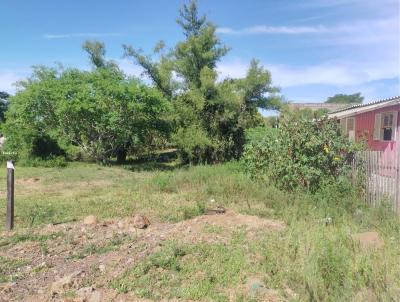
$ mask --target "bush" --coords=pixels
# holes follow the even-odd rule
[[[38,157],[30,158],[25,158],[21,159],[18,163],[20,166],[39,167],[45,167],[49,168],[58,167],[56,168],[66,167],[68,163],[67,162],[66,158],[62,156],[58,156],[54,157],[49,157],[45,159],[42,159]]]
[[[280,127],[276,129],[260,128],[248,133],[248,140],[243,157],[244,168],[252,177],[271,182],[280,188],[291,191],[297,188],[302,187],[314,192],[319,188],[322,182],[328,182],[346,174],[350,167],[348,163],[355,151],[359,147],[340,134],[338,123],[334,120],[323,119],[315,121],[292,117],[290,120],[283,120]],[[255,136],[254,131],[264,133],[262,137],[259,133]]]
[[[4,147],[6,151],[17,152],[19,158],[28,159],[35,157],[43,159],[60,156],[66,156],[67,151],[70,158],[87,158],[99,161],[107,161],[116,157],[123,162],[127,155],[135,155],[147,147],[157,147],[170,130],[166,115],[169,111],[169,102],[158,92],[135,79],[128,78],[124,73],[117,68],[99,68],[92,71],[83,71],[76,69],[59,70],[45,67],[34,68],[33,76],[21,82],[17,94],[11,98],[6,121],[2,126],[2,130],[6,139]]]

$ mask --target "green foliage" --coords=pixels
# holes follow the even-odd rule
[[[58,70],[41,67],[35,69],[32,77],[21,84],[23,88],[10,100],[10,108],[6,115],[10,118],[3,127],[7,139],[5,146],[6,150],[18,152],[21,158],[39,157],[43,159],[48,159],[63,155],[77,147],[84,153],[86,158],[102,161],[108,160],[115,156],[121,157],[123,161],[127,154],[136,154],[145,147],[155,143],[153,139],[168,133],[168,122],[165,116],[169,109],[169,105],[157,91],[147,87],[134,79],[127,79],[125,75],[115,67],[99,68],[92,71],[81,71],[76,69]]]
[[[309,119],[309,120],[322,118],[327,115],[329,111],[328,109],[322,108],[315,110],[314,110],[307,108],[301,109],[295,108],[297,109],[291,109],[290,106],[284,106],[281,111],[280,118],[285,117],[286,119],[290,118],[299,119]]]
[[[181,157],[185,162],[196,163],[213,163],[241,157],[243,149],[245,129],[259,125],[263,123],[262,118],[258,112],[258,108],[280,108],[280,100],[276,95],[278,89],[272,86],[270,73],[261,66],[257,60],[252,60],[246,77],[242,79],[226,79],[222,82],[217,80],[216,64],[229,50],[220,40],[216,34],[216,26],[207,20],[206,16],[200,16],[196,1],[191,1],[188,5],[184,5],[180,13],[180,17],[177,22],[181,27],[185,38],[167,53],[161,51],[164,47],[163,43],[156,45],[156,54],[159,59],[154,59],[129,46],[124,46],[126,56],[133,58],[135,62],[141,65],[156,87],[166,96],[170,99],[173,106],[173,121],[174,129],[173,142],[178,147]]]
[[[9,258],[1,256],[0,257],[0,283],[7,282],[11,282],[15,281],[18,277],[18,274],[11,274],[19,268],[27,264],[27,262],[23,260]]]
[[[365,301],[367,296],[376,301],[399,301],[400,269],[398,262],[400,255],[400,217],[387,206],[372,208],[366,205],[354,186],[341,176],[335,182],[321,183],[320,188],[312,194],[303,190],[288,192],[247,177],[236,161],[221,165],[200,165],[167,171],[152,171],[132,172],[120,167],[107,167],[95,164],[71,163],[64,169],[19,167],[18,176],[21,182],[36,177],[40,179],[32,186],[27,183],[19,188],[19,200],[16,204],[16,230],[0,239],[0,250],[5,256],[32,244],[45,253],[48,245],[50,255],[54,256],[51,246],[59,247],[57,251],[73,251],[65,260],[67,267],[73,266],[76,258],[105,253],[101,258],[111,256],[125,244],[133,245],[128,249],[146,254],[113,280],[111,286],[122,292],[133,292],[137,297],[207,301],[264,301],[265,297],[253,295],[247,290],[253,284],[248,281],[254,277],[265,286],[266,294],[279,295],[279,300],[320,301]],[[39,226],[81,219],[89,214],[96,215],[99,219],[129,217],[134,213],[146,213],[152,222],[174,222],[202,214],[204,208],[210,208],[220,204],[233,212],[278,220],[285,226],[278,231],[262,224],[256,229],[258,219],[248,219],[254,227],[240,228],[239,224],[202,224],[203,218],[186,222],[195,226],[190,233],[185,227],[182,233],[176,233],[180,228],[176,229],[153,249],[146,238],[119,235],[109,239],[97,241],[89,235],[87,242],[72,249],[70,244],[64,244],[75,238],[71,233],[48,233],[48,229],[40,230]],[[352,237],[353,233],[377,231],[384,242],[382,248],[365,250]],[[4,277],[8,280],[31,270],[14,268],[5,270]],[[26,230],[36,211],[35,228]],[[3,186],[6,181],[6,169],[0,171]],[[24,254],[26,260],[30,261],[30,254]],[[4,211],[0,222],[4,223]],[[221,219],[230,219],[222,214]],[[33,267],[33,271],[42,269]],[[271,226],[278,222],[273,220]]]
[[[348,94],[350,95],[344,94],[337,94],[333,96],[328,98],[325,103],[329,103],[346,104],[359,104],[363,102],[364,98],[365,97],[361,96],[361,93],[357,93],[353,94]]]
[[[11,95],[6,92],[2,91],[0,91],[0,122],[4,122],[5,120],[5,113],[7,110],[8,104],[8,100],[10,96]]]
[[[315,121],[292,117],[287,120],[283,119],[278,129],[265,129],[263,139],[258,135],[256,140],[249,141],[245,148],[243,159],[245,169],[253,177],[272,182],[280,188],[288,190],[293,190],[299,187],[303,187],[315,192],[322,183],[336,180],[340,175],[345,175],[349,167],[348,162],[357,147],[340,134],[339,126],[335,120],[323,119]]]

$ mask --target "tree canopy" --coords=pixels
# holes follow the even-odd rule
[[[7,137],[7,147],[14,150],[23,149],[25,156],[39,156],[44,158],[65,154],[83,154],[89,158],[101,161],[117,158],[122,161],[128,155],[138,154],[142,150],[159,148],[161,143],[168,141],[169,145],[177,148],[182,159],[187,162],[217,162],[238,158],[243,150],[246,129],[265,123],[257,109],[278,109],[280,105],[279,89],[272,85],[271,74],[255,58],[250,62],[246,77],[238,79],[219,78],[217,64],[229,51],[216,34],[216,26],[199,13],[196,0],[182,6],[177,23],[182,28],[183,40],[167,50],[162,40],[155,46],[153,55],[144,54],[140,49],[127,45],[123,46],[125,56],[141,66],[145,74],[152,80],[152,85],[147,85],[124,74],[115,62],[106,59],[106,48],[104,43],[97,41],[86,41],[82,46],[93,68],[89,71],[72,68],[68,69],[43,67],[34,68],[33,75],[25,81],[21,82],[19,91],[11,100],[7,114],[9,118],[3,127]]]
[[[359,104],[363,102],[364,98],[361,94],[362,93],[355,93],[353,94],[337,94],[333,96],[328,98],[325,102],[326,103],[346,104],[350,104],[354,103],[355,104]]]
[[[60,155],[68,151],[72,153],[77,150],[82,156],[99,161],[109,160],[114,157],[124,160],[127,154],[134,154],[147,144],[151,144],[151,140],[157,133],[168,132],[168,124],[165,114],[168,110],[169,103],[165,100],[157,90],[148,87],[134,79],[128,78],[118,68],[110,67],[99,67],[92,71],[84,71],[76,69],[61,70],[44,67],[36,67],[32,76],[27,80],[20,83],[22,90],[11,98],[10,107],[7,113],[8,120],[3,127],[7,137],[7,147],[26,156],[38,156],[44,158]]]
[[[10,94],[6,92],[2,91],[0,91],[0,122],[4,122],[5,118],[5,113],[7,110],[8,104],[8,100],[10,96]]]
[[[144,55],[141,50],[124,44],[125,56],[131,58],[144,69],[156,88],[172,101],[173,108],[174,132],[172,137],[182,156],[186,160],[194,162],[211,162],[220,161],[240,156],[244,141],[244,129],[263,123],[257,108],[276,108],[280,106],[280,101],[277,95],[278,89],[272,85],[270,73],[261,66],[256,59],[251,62],[246,77],[241,79],[230,79],[218,80],[217,63],[226,55],[229,50],[220,40],[216,33],[216,26],[199,13],[196,1],[192,1],[181,9],[177,23],[181,27],[184,39],[167,52],[162,51],[165,45],[161,43],[156,46],[154,55]]]

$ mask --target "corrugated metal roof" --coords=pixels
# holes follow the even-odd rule
[[[331,112],[328,114],[333,114],[350,110],[357,108],[367,107],[368,106],[375,105],[386,102],[390,102],[397,99],[400,99],[400,96],[394,96],[394,97],[378,100],[373,101],[363,104],[358,104],[354,105]]]

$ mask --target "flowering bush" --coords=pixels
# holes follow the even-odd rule
[[[349,163],[353,154],[359,147],[341,135],[337,121],[324,118],[316,121],[292,117],[282,121],[279,128],[273,129],[262,128],[254,129],[248,132],[248,140],[243,157],[244,168],[252,177],[271,182],[280,188],[288,190],[293,190],[299,187],[304,187],[314,192],[320,185],[322,181],[329,181],[347,173],[350,167]]]

